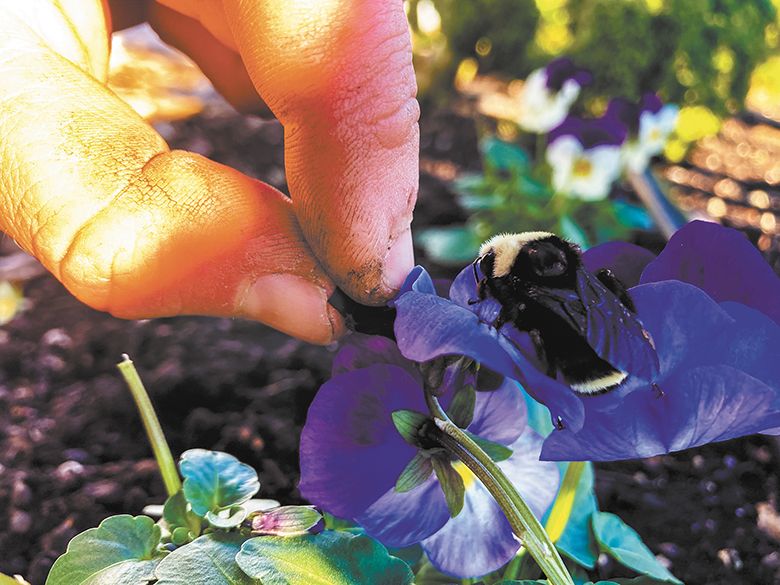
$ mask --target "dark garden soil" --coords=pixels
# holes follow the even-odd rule
[[[50,277],[44,276],[26,284],[31,307],[0,332],[0,572],[22,574],[34,585],[42,585],[53,560],[64,551],[69,538],[114,513],[139,514],[145,504],[162,502],[164,491],[133,404],[114,367],[123,352],[132,355],[149,389],[175,453],[194,447],[226,450],[257,468],[262,481],[261,496],[297,503],[297,441],[309,402],[327,376],[334,348],[311,347],[255,323],[235,320],[187,317],[131,322],[118,320],[81,305]],[[780,584],[780,518],[778,514],[778,455],[774,443],[764,438],[746,438],[675,455],[634,462],[598,466],[598,493],[601,508],[621,515],[687,585]],[[221,112],[160,128],[175,147],[193,149],[284,188],[281,127]],[[462,218],[445,184],[434,175],[445,175],[454,167],[473,167],[478,161],[472,124],[454,116],[428,116],[423,133],[423,173],[417,224],[445,224]],[[601,567],[601,576],[621,575],[618,568],[608,564]]]

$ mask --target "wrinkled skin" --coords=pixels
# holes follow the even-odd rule
[[[0,227],[37,258],[82,302],[127,319],[190,313],[254,318],[309,341],[326,344],[343,333],[343,320],[326,302],[337,284],[359,301],[377,305],[392,296],[413,264],[409,224],[416,195],[418,167],[418,109],[407,25],[401,0],[176,0],[142,1],[58,0],[0,1]],[[269,186],[194,153],[170,150],[162,138],[106,87],[110,31],[148,20],[163,39],[192,56],[224,96],[243,111],[274,113],[284,126],[287,176],[292,202]]]

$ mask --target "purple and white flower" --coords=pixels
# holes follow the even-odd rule
[[[301,492],[308,500],[332,514],[358,522],[368,533],[390,547],[404,547],[419,543],[432,563],[440,571],[463,578],[479,576],[495,571],[514,557],[520,545],[501,509],[483,485],[461,462],[451,460],[442,450],[416,447],[405,441],[394,426],[393,413],[400,410],[426,411],[422,378],[412,362],[403,358],[395,344],[386,338],[351,335],[334,361],[334,377],[323,385],[311,405],[301,437]],[[474,435],[512,450],[509,457],[497,463],[540,519],[551,505],[560,480],[557,465],[539,460],[542,440],[527,424],[525,404],[515,384],[507,380],[496,390],[477,393],[473,416],[466,429]],[[430,465],[448,465],[461,477],[465,491],[462,509],[453,518],[437,475]],[[399,489],[396,482],[412,460],[424,461],[425,474],[412,489]],[[446,392],[441,401],[446,406],[449,400]]]
[[[628,136],[622,148],[623,164],[629,172],[640,173],[644,171],[653,157],[661,153],[676,125],[679,112],[678,106],[671,104],[663,104],[656,94],[650,93],[644,95],[641,101],[637,104],[621,98],[611,99],[605,116],[615,120],[626,127]]]
[[[572,105],[579,95],[582,86],[587,85],[591,80],[591,76],[587,71],[577,68],[571,60],[564,57],[550,62],[546,67],[535,70],[526,79],[519,101],[519,113],[516,122],[526,131],[537,133],[545,133],[556,127],[566,118]]]
[[[552,168],[552,184],[555,191],[572,198],[577,198],[587,201],[594,201],[603,199],[608,195],[612,185],[621,173],[621,148],[626,136],[626,128],[612,118],[586,119],[570,117],[550,133],[546,156],[547,161]]]

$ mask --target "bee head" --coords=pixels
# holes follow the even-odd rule
[[[576,246],[553,235],[546,237],[529,241],[522,246],[512,266],[511,273],[522,279],[542,283],[558,282],[562,284],[571,279],[580,266],[580,252]]]
[[[571,278],[581,264],[579,248],[551,233],[545,232],[528,232],[517,234],[502,234],[487,241],[480,249],[480,256],[475,262],[475,268],[477,263],[485,276],[496,278],[511,276],[520,280],[540,283],[558,282],[562,284]]]

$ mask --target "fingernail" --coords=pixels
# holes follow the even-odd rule
[[[383,282],[388,289],[396,291],[400,288],[409,273],[414,266],[414,255],[413,251],[411,230],[407,229],[395,239],[387,254],[384,267]]]
[[[257,320],[288,334],[308,342],[323,344],[329,343],[343,332],[343,319],[327,303],[328,293],[324,289],[301,277],[285,274],[277,274],[260,277],[252,284],[245,294],[240,308],[243,315],[249,318]]]

